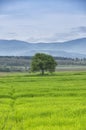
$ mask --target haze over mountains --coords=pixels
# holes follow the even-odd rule
[[[73,58],[86,58],[86,38],[80,38],[82,39],[77,39],[65,42],[61,42],[60,44],[60,42],[48,43],[30,43],[22,41],[16,40],[0,40],[0,56],[32,56],[36,53],[40,52],[43,53],[47,53],[54,56],[68,57]]]

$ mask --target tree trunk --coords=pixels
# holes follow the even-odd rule
[[[42,74],[43,76],[44,74],[44,69],[41,70]]]

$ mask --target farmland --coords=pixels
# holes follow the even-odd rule
[[[1,73],[0,77],[0,130],[86,130],[86,72],[58,72],[56,73],[51,75],[47,75],[43,76],[24,73],[6,74]]]

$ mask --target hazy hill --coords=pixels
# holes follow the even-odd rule
[[[77,57],[81,58],[85,57],[86,59],[86,38],[81,38],[83,39],[78,39],[65,42],[57,43],[59,42],[53,43],[30,43],[22,41],[16,40],[0,40],[0,56],[31,56],[38,52],[41,52],[50,54],[54,56],[70,57]]]

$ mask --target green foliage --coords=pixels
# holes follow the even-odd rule
[[[55,70],[55,66],[56,68],[57,63],[51,55],[49,55],[41,53],[37,53],[37,55],[36,53],[32,60],[31,66],[31,70],[34,71],[41,71],[43,76],[44,72],[45,71],[54,72]]]
[[[41,76],[37,75],[21,74],[9,74],[6,76],[1,74],[0,79],[0,130],[86,130],[86,72],[59,72],[55,74],[53,75],[55,76]]]

